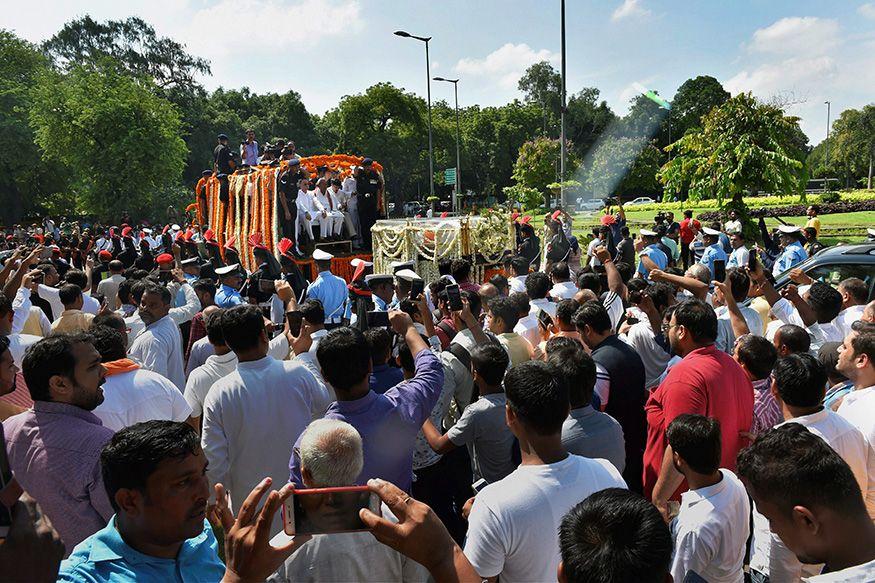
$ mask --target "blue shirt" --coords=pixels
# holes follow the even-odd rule
[[[776,276],[800,263],[808,258],[808,254],[800,242],[796,241],[785,247],[783,251],[776,260],[773,269],[772,273]]]
[[[322,304],[325,315],[325,323],[339,323],[344,315],[344,308],[348,293],[347,285],[344,279],[334,275],[330,271],[326,270],[319,273],[315,281],[310,284],[307,289],[307,299],[318,299]]]
[[[664,252],[659,248],[657,244],[651,244],[640,252],[638,256],[646,256],[657,265],[657,267],[661,270],[666,268],[668,264],[668,259]],[[649,271],[646,267],[645,269],[643,262],[639,261],[637,272],[647,278]]]
[[[364,466],[355,484],[365,484],[369,478],[379,478],[389,481],[405,491],[410,492],[413,477],[412,462],[416,438],[439,398],[443,387],[444,375],[443,364],[431,350],[426,349],[419,352],[414,359],[415,377],[388,389],[383,395],[370,390],[364,397],[350,401],[336,401],[330,405],[324,418],[343,420],[356,428],[362,438],[364,455]],[[300,442],[300,437],[290,460],[290,480],[299,487],[303,485],[297,452]]]
[[[215,296],[215,302],[218,307],[226,309],[245,303],[239,292],[235,289],[227,285],[222,284],[217,292]]]
[[[226,569],[217,555],[218,546],[209,523],[205,520],[203,532],[191,539],[184,541],[176,559],[166,559],[146,555],[130,547],[122,538],[115,526],[116,516],[113,516],[106,526],[77,545],[69,557],[61,563],[58,581],[84,583],[110,582],[165,583],[172,582],[187,583],[220,581]]]
[[[400,368],[391,366],[387,364],[381,364],[379,365],[374,365],[372,371],[369,383],[372,391],[381,394],[403,381],[403,372]]]
[[[727,255],[720,243],[719,242],[711,245],[705,248],[700,263],[708,267],[713,280],[714,275],[714,267],[713,265],[715,260],[722,260],[727,263]]]

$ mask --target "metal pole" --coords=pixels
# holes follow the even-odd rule
[[[459,117],[458,94],[458,79],[454,83],[455,106],[456,124],[456,182],[454,191],[456,195],[453,201],[453,211],[458,212],[458,197],[461,192],[461,180],[460,157],[460,128]]]
[[[831,102],[829,101],[824,102],[827,106],[827,122],[825,144],[825,158],[826,162],[825,164],[827,175],[824,180],[824,192],[828,191],[829,157],[829,149],[830,125],[830,116]]]
[[[669,146],[672,142],[671,135],[671,109],[669,109],[668,112],[668,140]],[[669,162],[671,159],[671,151],[668,152],[668,156]]]
[[[428,107],[428,130],[429,152],[429,187],[430,197],[434,197],[434,185],[433,154],[432,131],[432,115],[431,108],[430,85],[431,78],[430,75],[430,68],[428,44],[429,40],[425,40],[427,73],[427,85]]]
[[[561,0],[561,95],[560,128],[561,151],[560,162],[560,205],[565,206],[565,198],[564,183],[566,167],[566,144],[565,121],[566,97],[566,45],[565,22],[565,0]]]

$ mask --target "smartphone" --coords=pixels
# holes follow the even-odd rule
[[[298,336],[300,333],[304,316],[302,311],[290,311],[286,313],[286,321],[288,322],[289,328],[290,333],[294,336]]]
[[[447,294],[449,305],[451,311],[459,311],[463,309],[460,289],[458,284],[453,284],[446,286],[445,290]]]
[[[424,288],[425,282],[421,279],[413,279],[411,283],[410,300],[417,300],[419,296],[424,292]]]
[[[553,323],[552,317],[544,310],[539,310],[538,315],[538,321],[545,329],[549,330]]]
[[[749,253],[748,266],[748,270],[753,273],[756,269],[757,263],[757,251],[756,247],[752,248]]]
[[[475,494],[479,494],[480,492],[488,483],[484,478],[480,478],[480,479],[474,482],[471,487]]]
[[[380,516],[381,514],[379,497],[365,486],[322,488],[295,490],[291,496],[283,505],[283,520],[285,533],[289,535],[304,534],[327,534],[368,530],[359,517],[359,510],[366,508]]]
[[[725,260],[714,260],[713,265],[713,272],[714,280],[720,282],[725,281],[726,275],[726,265]]]
[[[389,327],[389,317],[388,312],[382,311],[367,311],[367,323],[369,328],[385,327]]]
[[[258,282],[259,291],[266,293],[274,293],[276,288],[275,287],[275,281],[270,279],[259,279]]]
[[[15,493],[15,499],[17,499],[20,489],[10,486],[14,481],[6,450],[5,442],[0,443],[0,494],[0,525],[0,539],[5,539],[8,535],[9,528],[11,527],[12,521],[10,506],[15,503],[15,500],[6,500],[4,496],[8,487],[10,487],[9,493],[14,488],[19,491]]]

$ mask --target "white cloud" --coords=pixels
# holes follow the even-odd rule
[[[858,13],[868,19],[875,20],[875,3],[865,3],[858,7]]]
[[[613,12],[611,17],[613,21],[618,21],[625,18],[632,17],[643,17],[649,15],[651,11],[641,6],[640,0],[624,0],[622,4]]]
[[[779,20],[767,27],[755,31],[749,47],[752,51],[764,53],[789,54],[798,55],[823,54],[836,46],[840,41],[839,25],[836,20],[813,17],[787,17]]]
[[[497,81],[505,88],[515,88],[518,81],[528,67],[538,62],[547,61],[557,65],[560,59],[560,55],[546,49],[534,50],[525,43],[517,44],[507,43],[482,59],[464,58],[459,60],[454,67],[454,70],[461,74],[474,76],[487,77]]]
[[[191,51],[215,61],[226,56],[262,52],[253,42],[259,45],[264,39],[275,55],[278,50],[301,52],[312,50],[313,46],[326,38],[358,31],[361,27],[361,8],[359,0],[303,0],[291,5],[285,4],[279,0],[222,0],[217,4],[197,10],[180,36],[188,40],[187,45]]]

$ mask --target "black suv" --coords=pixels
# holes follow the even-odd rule
[[[869,302],[875,297],[875,242],[865,244],[832,246],[824,249],[794,267],[803,270],[808,276],[817,281],[821,281],[835,285],[848,277],[856,277],[862,280],[867,284],[869,291]],[[789,281],[789,270],[777,275],[775,288],[779,289],[787,285]]]

